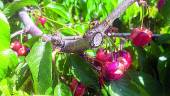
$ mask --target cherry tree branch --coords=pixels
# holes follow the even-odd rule
[[[34,23],[28,14],[26,10],[28,9],[24,8],[23,10],[19,12],[19,16],[22,22],[24,23],[25,27],[25,32],[29,32],[31,35],[36,36],[41,36],[43,33]]]
[[[18,35],[25,33],[24,30],[20,30],[18,31],[17,31],[12,34],[11,34],[10,38],[13,38]]]
[[[116,9],[111,12],[111,14],[109,14],[109,16],[99,25],[95,28],[91,30],[88,31],[87,34],[93,34],[95,32],[101,32],[103,35],[104,33],[109,27],[110,26],[111,26],[115,19],[119,18],[120,15],[132,4],[137,0],[124,0]]]
[[[111,23],[122,14],[127,8],[129,6],[135,2],[135,0],[124,0],[118,7],[118,8],[111,12],[111,13],[101,24],[96,27],[92,29],[87,31],[85,35],[82,37],[63,37],[63,38],[58,34],[53,35],[49,35],[43,34],[43,33],[33,22],[27,12],[26,9],[24,9],[19,12],[19,16],[22,22],[24,23],[25,27],[25,32],[27,32],[34,36],[42,36],[44,40],[49,41],[51,41],[53,44],[53,46],[60,47],[62,52],[79,52],[89,48],[94,48],[100,46],[102,42],[104,37],[104,33],[109,26],[113,24]]]
[[[130,33],[114,33],[107,35],[107,36],[111,37],[109,36],[118,37],[129,37],[130,35]],[[159,34],[153,34],[152,37],[159,37],[161,35]],[[106,35],[105,34],[105,36],[106,36]]]

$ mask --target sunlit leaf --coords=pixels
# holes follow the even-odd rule
[[[15,0],[15,1],[11,3],[6,6],[5,7],[3,11],[6,15],[10,17],[16,13],[18,11],[24,7],[32,5],[33,6],[37,6],[38,5],[36,1],[37,0]]]
[[[34,82],[34,89],[36,93],[40,94],[44,94],[48,89],[49,88],[52,86],[52,48],[51,43],[47,42],[49,43],[38,41],[40,42],[35,43],[27,57],[26,60],[30,69],[30,71],[31,71]]]
[[[72,94],[68,86],[63,83],[61,83],[61,82],[57,84],[54,90],[54,96],[72,96]]]

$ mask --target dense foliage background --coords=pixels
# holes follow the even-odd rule
[[[155,34],[161,34],[161,36],[153,39],[149,45],[144,47],[135,47],[130,41],[126,41],[124,45],[124,49],[127,49],[131,54],[133,58],[133,62],[131,67],[122,79],[117,81],[113,81],[105,84],[101,89],[98,83],[98,76],[96,71],[91,66],[89,61],[82,58],[77,54],[73,54],[57,52],[55,60],[52,64],[52,44],[49,42],[43,42],[40,37],[33,37],[29,34],[22,34],[14,38],[10,38],[10,35],[15,32],[24,28],[23,24],[18,17],[18,12],[24,7],[28,7],[32,9],[29,13],[32,19],[43,32],[47,34],[52,34],[59,31],[64,36],[69,36],[76,35],[83,36],[88,29],[91,28],[90,23],[95,20],[103,21],[111,11],[115,9],[123,0],[0,0],[0,95],[4,96],[8,96],[12,95],[21,96],[36,94],[42,94],[60,96],[71,96],[72,94],[69,88],[69,84],[73,78],[75,78],[86,86],[85,96],[135,96],[169,96],[170,92],[170,50],[169,52],[170,44],[170,6],[170,0],[165,0],[166,2],[160,9],[158,6],[158,0],[148,0],[148,7],[144,9],[136,3],[132,5],[122,14],[120,18],[116,19],[113,26],[118,28],[118,33],[124,33],[129,32],[133,28],[141,26],[142,21],[144,26],[150,29]],[[10,48],[10,43],[15,40],[19,40],[24,45],[30,48],[30,51],[27,56],[17,56]],[[106,38],[100,47],[106,48],[110,50],[116,50],[120,45],[121,41],[120,37],[113,40],[113,38]],[[95,57],[97,48],[84,51],[90,57]],[[37,22],[39,16],[44,16],[47,20],[44,26]],[[24,39],[28,37],[28,41]]]

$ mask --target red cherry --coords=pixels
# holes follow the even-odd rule
[[[47,21],[45,17],[40,16],[39,19],[40,22],[43,27],[46,22]]]
[[[77,79],[73,78],[71,84],[70,82],[70,86],[69,86],[72,92],[74,93],[78,85],[78,83]]]
[[[124,64],[125,68],[126,69],[127,69],[131,66],[132,62],[132,58],[129,52],[125,50],[120,50],[122,51],[119,51],[115,53],[113,53],[114,59],[119,62],[123,64]]]
[[[106,63],[103,69],[103,73],[104,77],[108,80],[118,80],[122,78],[124,74],[124,65],[118,62],[114,61],[112,62],[106,62]]]
[[[119,69],[115,71],[114,74],[114,80],[120,80],[124,75],[124,71],[123,71],[120,69]]]
[[[27,48],[24,46],[22,46],[17,52],[18,56],[26,56],[27,54]]]
[[[86,88],[81,82],[77,87],[77,88],[75,92],[74,96],[83,96],[85,93]]]
[[[17,40],[13,41],[15,42],[12,42],[10,47],[15,51],[17,51],[22,47],[21,43]]]
[[[148,29],[142,27],[140,28],[134,28],[131,33],[130,36],[130,38],[135,46],[139,46],[142,47],[149,43],[151,41],[152,37],[152,32]]]
[[[157,8],[160,10],[164,5],[166,2],[166,0],[158,0],[157,4]]]
[[[96,56],[96,59],[101,62],[109,62],[110,61],[111,62],[113,58],[112,59],[112,55],[111,52],[107,52],[103,49],[102,48],[98,49]]]

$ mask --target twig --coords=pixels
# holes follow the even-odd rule
[[[24,33],[24,30],[21,30],[14,32],[11,36],[10,38],[14,38],[16,36]]]
[[[104,36],[108,36],[121,37],[126,37],[130,36],[130,33],[111,33],[113,34],[106,35]],[[161,35],[159,34],[153,34],[152,37],[159,37]]]

